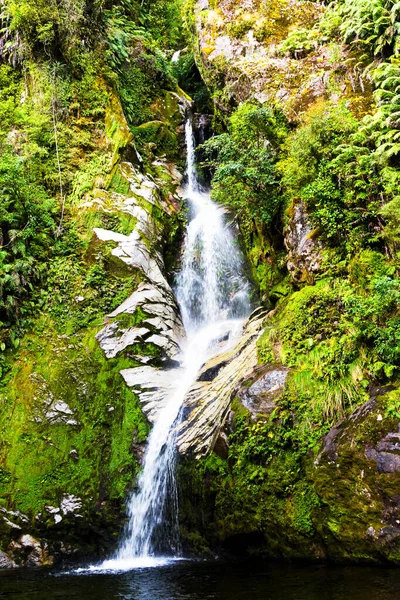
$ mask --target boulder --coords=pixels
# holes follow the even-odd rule
[[[29,534],[24,534],[16,541],[11,542],[8,547],[9,553],[17,565],[29,567],[35,567],[52,566],[54,563],[54,557],[49,554],[48,545],[35,538]]]
[[[324,539],[329,555],[334,558],[348,555],[355,559],[359,557],[400,563],[400,426],[398,418],[388,415],[386,409],[388,399],[399,393],[389,388],[372,389],[370,400],[354,410],[352,414],[330,430],[324,440],[321,451],[308,472],[308,476],[321,500],[321,510],[315,512],[316,527]]]
[[[280,396],[283,393],[289,369],[282,366],[269,366],[258,368],[248,382],[241,387],[237,394],[242,403],[250,412],[255,419],[259,415],[263,415],[271,413],[274,409],[276,405],[276,401]]]

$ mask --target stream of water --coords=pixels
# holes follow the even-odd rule
[[[181,268],[177,278],[175,292],[182,315],[186,333],[180,368],[177,372],[179,383],[158,418],[149,437],[142,470],[138,483],[139,491],[132,494],[129,503],[129,520],[117,552],[113,558],[90,568],[94,570],[127,570],[140,567],[161,565],[172,558],[178,560],[180,555],[177,497],[175,474],[176,451],[175,434],[184,397],[207,358],[216,353],[224,351],[238,339],[244,320],[250,314],[249,284],[244,274],[243,259],[229,225],[226,221],[223,208],[211,201],[209,193],[201,187],[196,173],[195,144],[191,120],[186,121],[187,170],[187,185],[185,191],[185,198],[188,204],[189,216],[183,251]]]

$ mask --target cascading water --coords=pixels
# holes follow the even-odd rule
[[[184,194],[189,206],[189,219],[184,246],[181,270],[177,278],[176,293],[187,335],[182,355],[181,367],[177,372],[179,387],[172,392],[170,400],[160,414],[149,437],[143,468],[138,482],[139,492],[133,494],[129,502],[129,521],[121,544],[114,559],[106,561],[95,569],[126,569],[161,563],[163,553],[178,558],[179,550],[177,492],[174,474],[176,461],[175,434],[184,397],[205,361],[212,355],[227,349],[238,337],[244,320],[250,312],[249,285],[244,275],[243,260],[230,229],[224,219],[224,210],[210,200],[210,196],[199,184],[195,167],[195,146],[191,120],[186,122],[187,166],[187,186]]]

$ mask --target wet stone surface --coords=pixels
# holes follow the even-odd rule
[[[276,401],[283,392],[289,370],[284,367],[269,367],[267,371],[264,369],[256,374],[250,381],[250,385],[246,387],[244,386],[240,389],[238,396],[246,408],[250,411],[253,416],[260,414],[268,414],[272,412],[276,405]]]
[[[366,457],[370,460],[376,460],[378,471],[380,473],[391,473],[400,472],[400,426],[399,427],[399,431],[395,432],[389,433],[377,444],[376,448],[367,447],[365,453]]]

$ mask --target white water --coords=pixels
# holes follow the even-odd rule
[[[185,194],[189,207],[189,219],[184,246],[181,270],[177,278],[176,295],[181,310],[187,337],[182,356],[181,367],[177,372],[180,382],[154,426],[149,438],[142,471],[138,483],[139,492],[132,494],[129,503],[129,521],[116,557],[90,569],[93,570],[123,570],[161,565],[170,560],[178,560],[180,553],[178,527],[177,489],[174,475],[176,461],[175,432],[184,398],[200,369],[209,356],[226,349],[235,342],[240,334],[243,321],[250,311],[249,286],[243,274],[243,262],[230,228],[225,222],[223,209],[211,201],[209,194],[200,187],[195,170],[195,147],[191,121],[186,122],[187,164],[188,181]]]

